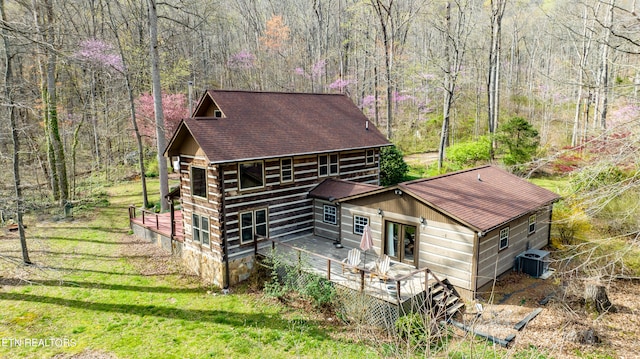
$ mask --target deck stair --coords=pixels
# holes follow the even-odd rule
[[[464,303],[450,284],[440,281],[434,281],[429,287],[427,298],[427,304],[436,317],[447,319],[455,317],[460,312],[464,309]]]

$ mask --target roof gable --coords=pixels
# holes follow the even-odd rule
[[[457,220],[467,224],[477,230],[485,232],[500,226],[558,200],[560,196],[497,167],[491,165],[429,178],[402,183],[397,186],[403,190]]]
[[[222,91],[207,91],[193,113],[197,116],[203,115],[210,116],[210,109],[214,107],[224,113],[224,117],[199,117],[184,119],[183,123],[212,163],[226,162],[307,154],[386,146],[391,144],[368,120],[347,96],[334,94],[284,93],[269,92]],[[175,134],[165,152],[169,155],[176,155],[179,139]]]

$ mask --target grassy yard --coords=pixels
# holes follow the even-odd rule
[[[0,358],[68,358],[80,353],[108,358],[154,358],[257,357],[266,358],[339,356],[343,358],[377,356],[375,348],[356,343],[341,335],[339,326],[328,327],[302,310],[296,310],[255,295],[239,294],[222,295],[210,288],[203,288],[196,279],[185,273],[179,261],[129,235],[127,205],[141,202],[139,183],[124,183],[103,188],[107,195],[102,206],[75,214],[75,219],[55,221],[48,216],[29,217],[27,231],[31,257],[37,266],[26,268],[11,262],[20,258],[18,237],[13,234],[0,234],[0,274]],[[23,340],[36,339],[27,345]],[[15,340],[23,341],[20,347]]]

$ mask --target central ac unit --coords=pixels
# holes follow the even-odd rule
[[[550,252],[542,250],[534,249],[529,249],[516,257],[516,267],[519,271],[530,275],[537,278],[543,275],[549,268]]]

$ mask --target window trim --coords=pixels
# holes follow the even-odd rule
[[[534,213],[529,216],[528,223],[528,234],[532,234],[536,232],[537,222],[537,215]]]
[[[332,153],[330,154],[326,154],[318,155],[317,164],[318,162],[318,176],[321,177],[337,176],[340,172],[340,165],[339,167],[340,158],[339,153]],[[326,161],[326,164],[321,164],[321,160],[323,157]],[[324,175],[322,172],[322,168],[325,168],[326,173]],[[332,163],[332,157],[335,156],[336,161]],[[335,166],[335,172],[331,171],[333,166]]]
[[[503,250],[509,247],[509,227],[504,227],[506,228],[502,228],[499,233],[499,251]],[[503,240],[504,239],[506,239],[506,245],[503,246],[502,243]],[[503,236],[503,233],[507,233],[506,234],[503,239]]]
[[[257,216],[256,213],[263,211],[265,212],[265,221],[259,225],[265,225],[265,236],[268,236],[269,230],[268,208],[256,208],[256,209],[240,212],[238,214],[238,228],[240,244],[242,245],[251,244],[255,242],[255,238],[257,225],[256,220]],[[251,240],[243,240],[243,230],[250,227],[244,227],[242,221],[242,216],[246,214],[251,214]]]
[[[364,216],[360,215],[353,215],[353,234],[362,235],[364,232],[364,228],[368,223],[369,225],[370,221],[369,217]],[[362,224],[360,223],[356,223],[357,218],[366,220],[366,223]],[[362,228],[362,230],[360,231],[356,231],[356,227],[357,229],[360,225]]]
[[[366,149],[365,152],[365,164],[367,165],[371,165],[375,164],[375,150],[373,149]],[[371,152],[371,155],[369,155],[369,152]]]
[[[331,224],[333,225],[337,225],[337,217],[338,213],[337,210],[337,206],[325,204],[323,206],[323,223]],[[327,220],[327,216],[333,216],[333,220]],[[328,213],[328,209],[334,213]]]
[[[239,162],[237,166],[237,183],[239,191],[249,191],[261,189],[265,188],[266,183],[265,168],[265,164],[263,160],[256,160],[254,161],[249,161]],[[260,186],[256,186],[245,188],[242,187],[242,175],[241,166],[245,164],[251,164],[253,163],[261,163],[262,172],[262,183]]]
[[[190,172],[190,183],[191,195],[195,197],[207,199],[208,188],[207,179],[207,169],[200,166],[191,165]],[[196,194],[194,188],[194,183],[195,185],[193,170],[195,169],[202,170],[204,174],[203,178],[204,184],[203,182],[204,196],[200,194]]]
[[[292,156],[287,158],[284,158],[280,159],[280,179],[281,183],[286,183],[293,182],[294,178],[294,164]],[[285,168],[282,162],[287,160],[291,161],[290,162],[289,168],[290,174],[289,173],[290,178],[289,179],[285,179],[284,172],[285,172]]]
[[[196,213],[192,213],[192,241],[200,244],[206,246],[210,246],[211,242],[210,231],[210,219],[208,216],[202,215]],[[207,226],[203,226],[203,220],[207,220]],[[206,237],[207,239],[205,244],[204,238],[203,234],[206,233]]]

